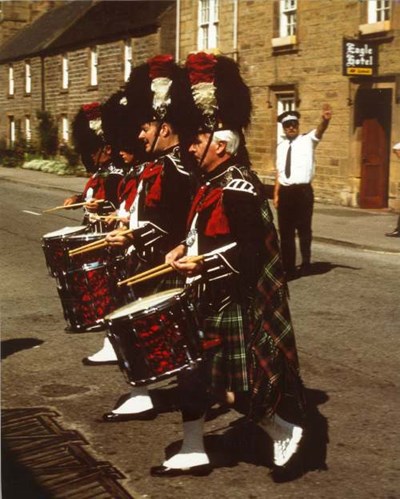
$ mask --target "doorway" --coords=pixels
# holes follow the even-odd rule
[[[355,126],[361,128],[361,174],[359,203],[361,208],[384,208],[388,206],[388,189],[389,167],[390,143],[392,89],[358,89],[355,104]]]

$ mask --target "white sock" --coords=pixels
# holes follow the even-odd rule
[[[287,463],[297,450],[300,441],[302,437],[303,430],[302,428],[287,421],[275,414],[274,414],[272,418],[266,418],[260,422],[260,426],[266,431],[273,441],[274,445],[274,463],[278,466],[282,466]]]
[[[88,357],[89,360],[93,362],[97,362],[101,363],[102,362],[117,361],[117,357],[112,345],[110,341],[107,336],[105,336],[103,345],[102,349],[97,352],[94,354]]]
[[[154,407],[146,385],[141,387],[135,387],[133,388],[129,398],[117,408],[112,411],[113,413],[118,414],[133,414],[140,413],[153,408]]]
[[[205,464],[209,464],[209,459],[205,451],[204,446],[203,432],[204,418],[193,421],[183,422],[183,441],[181,449],[178,454],[174,455],[163,463],[164,466],[171,468],[176,468],[183,469]]]

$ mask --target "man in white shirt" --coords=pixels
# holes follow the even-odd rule
[[[282,141],[278,143],[276,165],[277,172],[274,193],[274,205],[277,209],[281,243],[281,250],[283,264],[288,280],[296,276],[296,256],[295,235],[297,231],[299,237],[302,262],[300,269],[304,276],[310,269],[312,232],[311,228],[314,197],[311,183],[315,173],[315,149],[328,126],[332,115],[331,107],[325,104],[322,111],[322,119],[317,128],[305,134],[299,134],[299,122],[300,114],[296,111],[287,111],[278,116],[278,120],[282,125],[285,136]]]

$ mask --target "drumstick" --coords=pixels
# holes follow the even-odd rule
[[[86,202],[76,203],[72,204],[64,206],[64,205],[44,210],[43,209],[43,213],[46,213],[58,210],[71,208],[76,207],[83,206],[88,203],[88,201],[84,201]],[[106,201],[104,199],[96,200],[92,200],[97,203],[102,203]]]
[[[68,251],[68,256],[72,256],[94,250],[102,248],[110,244],[109,243],[109,242],[105,240],[107,239],[105,238],[89,243],[78,248],[73,249]],[[120,235],[126,235],[132,232],[132,229],[126,229],[128,230],[121,231],[117,234]]]
[[[132,285],[149,279],[154,278],[159,276],[170,272],[177,269],[172,268],[172,264],[166,263],[159,266],[148,270],[124,280],[119,282],[118,287],[124,284],[128,285]],[[190,258],[189,262],[192,263],[198,262],[204,259],[204,255],[198,255]]]

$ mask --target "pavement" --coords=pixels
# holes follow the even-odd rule
[[[400,253],[400,238],[386,237],[384,233],[392,231],[396,227],[398,214],[387,209],[361,209],[317,202],[314,207],[313,224],[313,240],[320,242],[351,247],[365,251],[370,251],[382,253]],[[0,180],[5,181],[26,184],[37,188],[54,189],[60,190],[60,205],[64,198],[73,193],[81,192],[85,183],[85,179],[81,177],[69,176],[64,176],[19,168],[6,168],[0,166]]]

